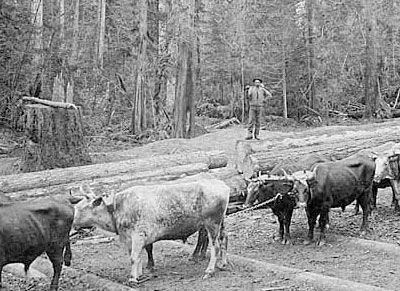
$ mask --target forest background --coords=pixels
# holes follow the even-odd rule
[[[270,0],[140,0],[136,1],[118,0],[0,0],[0,124],[19,130],[23,126],[21,96],[33,96],[45,99],[63,101],[69,100],[83,108],[86,134],[96,134],[105,130],[130,132],[134,136],[152,135],[156,139],[171,137],[192,137],[195,132],[195,120],[199,116],[246,119],[245,89],[255,77],[263,79],[266,88],[272,92],[273,98],[266,107],[265,115],[276,115],[299,120],[308,114],[324,118],[358,112],[365,118],[379,118],[390,117],[390,110],[396,107],[399,95],[400,27],[400,3],[393,0]]]

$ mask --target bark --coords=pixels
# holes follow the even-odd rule
[[[258,141],[251,141],[239,140],[236,144],[236,152],[235,167],[240,172],[244,172],[244,161],[252,154],[269,155],[272,153],[288,150],[296,151],[298,149],[305,148],[309,148],[317,146],[329,146],[340,145],[345,148],[347,144],[351,145],[352,142],[363,143],[363,142],[367,143],[370,141],[374,144],[379,144],[380,141],[386,142],[388,141],[395,140],[400,137],[399,131],[400,129],[400,125],[391,122],[389,123],[378,124],[372,129],[357,131],[357,127],[346,127],[346,132],[335,133],[335,134],[328,136],[325,134],[321,134],[317,131],[305,138],[303,138],[301,133],[291,138],[280,139],[274,138]]]
[[[146,92],[145,85],[147,61],[147,13],[148,11],[147,0],[141,0],[139,4],[140,9],[139,38],[139,52],[137,65],[136,85],[134,101],[134,105],[132,113],[132,134],[140,134],[146,127],[146,98],[145,94]]]
[[[108,177],[131,173],[136,173],[140,172],[166,168],[181,165],[196,163],[206,163],[210,169],[224,167],[227,165],[228,159],[223,151],[211,151],[209,152],[197,152],[169,155],[162,155],[153,157],[102,164],[90,165],[60,169],[55,169],[46,171],[22,174],[18,175],[9,175],[4,177],[0,177],[0,192],[7,193],[21,191],[29,189],[49,187],[57,185],[66,184],[75,181],[75,182]]]
[[[74,104],[70,103],[60,102],[45,100],[33,97],[30,97],[26,96],[21,99],[24,101],[28,101],[56,108],[73,109],[78,110],[78,109]]]
[[[235,169],[227,167],[209,170],[207,163],[195,163],[170,167],[163,169],[151,170],[134,173],[128,173],[114,176],[76,181],[72,181],[68,183],[58,185],[35,188],[12,192],[4,194],[13,200],[25,200],[45,196],[53,196],[61,194],[66,194],[70,193],[74,195],[79,195],[79,190],[80,186],[88,183],[95,193],[108,193],[121,191],[130,187],[138,185],[149,185],[162,182],[178,180],[184,177],[190,176],[201,173],[208,172],[214,177],[225,182],[230,188],[230,203],[235,202],[241,199],[243,191],[246,189],[246,183],[242,175],[238,174]]]
[[[174,137],[188,138],[192,137],[192,132],[194,128],[194,106],[196,78],[196,74],[193,48],[192,44],[195,40],[193,35],[194,25],[194,11],[196,0],[192,0],[187,4],[188,10],[180,13],[180,17],[181,21],[180,26],[180,38],[178,48],[178,54],[179,58],[178,63],[178,68],[176,82],[177,83],[176,87],[174,107]]]
[[[400,141],[400,126],[385,132],[378,132],[373,136],[366,136],[358,138],[346,139],[332,139],[322,143],[307,144],[307,146],[295,147],[274,147],[268,150],[252,154],[246,157],[243,163],[243,173],[244,177],[249,178],[259,172],[268,172],[276,169],[278,165],[286,165],[295,163],[304,156],[311,154],[320,154],[332,159],[342,159],[363,150],[378,146],[391,141],[398,142]]]
[[[54,108],[38,104],[25,106],[25,132],[26,136],[24,153],[21,168],[23,172],[46,170],[44,169],[62,168],[87,164],[91,162],[84,140],[80,111],[78,110],[71,110],[63,108]]]
[[[73,27],[73,38],[71,56],[71,62],[72,64],[76,64],[78,60],[78,43],[79,29],[79,25],[80,5],[80,0],[75,0],[74,18]]]
[[[98,63],[100,68],[102,69],[103,67],[104,44],[105,32],[105,28],[106,8],[106,0],[99,0],[98,3],[98,23],[99,27],[98,42]]]
[[[187,176],[189,176],[208,171],[208,165],[205,163],[195,163],[193,164],[189,164],[170,167],[163,169],[150,170],[131,173],[124,173],[117,175],[96,178],[88,177],[84,180],[71,180],[66,183],[57,185],[34,188],[8,193],[6,195],[14,200],[23,200],[45,196],[52,196],[60,194],[68,194],[79,195],[79,188],[85,184],[89,185],[95,193],[110,193],[113,191],[119,191],[136,185],[153,184],[162,181],[166,181],[175,180]]]
[[[42,58],[41,57],[41,53],[43,49],[43,38],[42,40],[43,35],[42,31],[43,27],[43,1],[41,0],[32,0],[31,9],[32,20],[31,21],[34,27],[33,40],[33,46],[34,50],[33,63],[34,65],[38,70],[41,65]]]
[[[307,12],[308,36],[307,40],[308,60],[307,58],[308,64],[308,83],[309,91],[308,89],[309,101],[310,107],[318,111],[318,104],[315,92],[315,74],[314,61],[315,63],[314,56],[314,46],[313,41],[314,39],[313,26],[314,0],[306,0],[307,4]]]
[[[377,109],[378,87],[377,63],[376,30],[376,19],[374,9],[374,0],[363,0],[364,8],[365,12],[366,26],[366,32],[365,36],[366,40],[365,47],[365,61],[364,68],[365,66],[364,79],[364,99],[366,107],[365,117],[371,118]]]

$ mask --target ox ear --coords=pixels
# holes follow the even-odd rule
[[[96,198],[92,203],[92,206],[95,207],[96,207],[100,206],[103,202],[103,198],[102,197],[98,197],[100,198]]]

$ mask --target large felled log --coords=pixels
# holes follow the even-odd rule
[[[374,137],[366,138],[358,138],[328,143],[322,143],[305,147],[272,149],[269,151],[259,152],[248,156],[243,163],[243,175],[247,178],[249,178],[260,171],[265,172],[273,170],[279,164],[284,165],[296,163],[301,158],[310,154],[320,154],[330,158],[339,159],[345,158],[362,150],[378,146],[390,141],[396,142],[400,142],[400,128],[396,127],[396,132],[390,131],[390,135],[384,130],[380,130],[383,132],[377,133]]]
[[[274,151],[278,152],[290,148],[295,148],[315,146],[323,144],[343,143],[347,141],[355,140],[368,141],[377,137],[385,136],[387,138],[384,142],[391,140],[391,137],[396,138],[400,138],[400,124],[397,120],[396,122],[386,122],[372,125],[364,130],[360,130],[360,127],[352,127],[348,126],[344,127],[331,127],[331,135],[326,134],[326,129],[321,128],[323,133],[321,133],[319,128],[308,131],[305,133],[300,132],[289,138],[285,138],[280,140],[275,139],[267,139],[259,141],[250,141],[238,140],[236,146],[236,153],[235,166],[239,172],[243,172],[243,162],[252,154]],[[302,136],[308,136],[305,138]]]
[[[81,120],[81,116],[79,110],[51,107],[38,104],[25,106],[25,131],[26,137],[24,153],[21,168],[23,172],[41,171],[47,169],[62,168],[90,164],[91,160],[84,140]]]
[[[70,193],[75,195],[79,195],[79,189],[81,185],[86,184],[90,185],[94,192],[100,194],[105,194],[113,192],[117,192],[136,185],[147,185],[161,183],[177,180],[188,176],[192,176],[203,172],[207,172],[216,178],[222,180],[231,188],[230,197],[230,202],[238,201],[246,187],[246,183],[242,175],[238,174],[236,170],[232,168],[224,168],[209,170],[207,164],[203,163],[191,164],[150,171],[135,173],[124,174],[116,176],[107,177],[90,180],[75,181],[70,183],[41,188],[37,188],[4,194],[13,200],[23,200],[35,198],[42,196],[50,196],[62,194],[66,195]]]
[[[70,183],[98,178],[114,176],[131,173],[135,173],[152,170],[163,169],[169,167],[197,163],[206,163],[210,169],[215,168],[224,167],[227,165],[228,159],[225,153],[221,151],[212,151],[208,152],[198,152],[170,155],[165,155],[147,158],[137,159],[111,163],[91,165],[61,169],[57,169],[45,171],[21,174],[17,175],[0,176],[0,192],[6,193],[15,192],[36,188],[41,188]]]
[[[142,171],[135,173],[127,173],[115,176],[111,176],[86,180],[72,181],[68,183],[46,187],[29,189],[5,194],[6,195],[13,200],[23,200],[40,197],[41,196],[49,196],[72,193],[73,194],[79,195],[79,189],[81,185],[88,184],[97,194],[105,194],[122,190],[132,186],[138,185],[158,183],[161,181],[166,181],[175,180],[187,176],[189,176],[208,171],[208,165],[204,163],[197,163],[178,166],[176,166],[163,169],[159,169],[148,171]]]

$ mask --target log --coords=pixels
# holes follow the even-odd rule
[[[206,163],[209,169],[223,167],[227,165],[228,159],[224,152],[220,151],[211,151],[209,152],[195,152],[186,154],[166,155],[127,161],[74,167],[22,174],[16,175],[0,176],[0,193],[7,193],[20,191],[37,188],[42,188],[88,180],[116,176],[131,173],[136,173],[158,169],[164,169],[169,167],[194,163]]]
[[[78,109],[74,104],[70,103],[61,102],[55,101],[51,101],[34,97],[31,97],[25,96],[21,99],[24,101],[28,101],[43,105],[49,106],[54,108],[73,109],[78,110]]]
[[[377,136],[386,135],[389,141],[392,134],[395,138],[400,136],[399,129],[400,129],[400,125],[399,121],[390,121],[373,124],[369,124],[364,130],[360,130],[365,126],[330,126],[329,129],[330,134],[326,134],[327,130],[325,127],[320,127],[309,130],[293,133],[288,137],[282,139],[281,135],[278,139],[274,136],[268,139],[257,141],[237,140],[235,148],[236,155],[235,162],[235,167],[239,172],[243,172],[243,162],[249,155],[260,152],[265,152],[273,150],[278,151],[290,148],[306,147],[326,143],[340,143],[352,140],[368,140],[373,139]]]
[[[395,128],[390,130],[389,129],[377,131],[374,137],[367,136],[361,137],[357,137],[353,139],[338,140],[334,141],[311,145],[304,147],[290,148],[276,147],[269,150],[252,154],[246,157],[243,166],[243,174],[246,179],[251,177],[260,171],[263,173],[272,171],[278,164],[285,165],[294,164],[298,162],[300,158],[310,154],[320,154],[332,159],[341,159],[347,157],[360,151],[379,146],[387,142],[400,142],[400,127]]]
[[[83,133],[80,110],[71,110],[63,108],[54,108],[47,106],[35,104],[25,106],[25,133],[26,137],[24,153],[21,168],[23,172],[41,171],[47,169],[61,168],[91,164],[91,160],[83,137]]]

